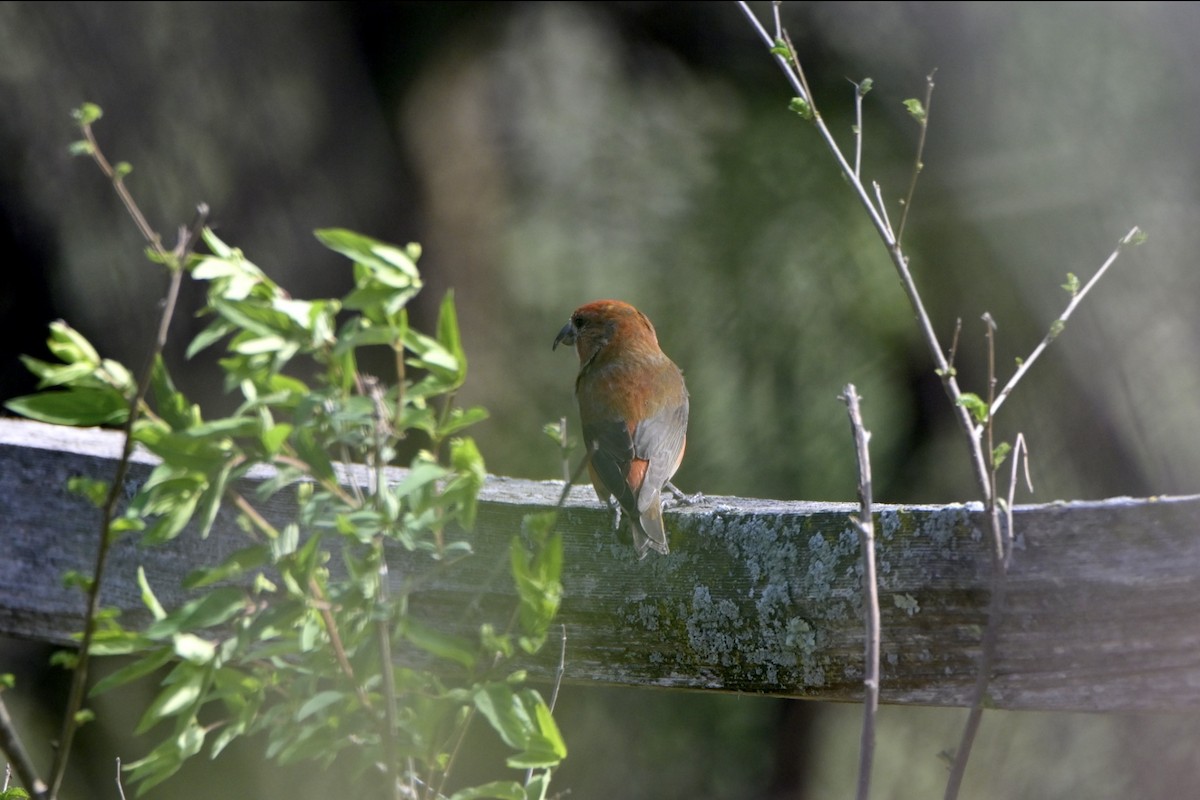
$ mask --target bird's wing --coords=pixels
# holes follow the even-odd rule
[[[618,418],[584,424],[582,428],[586,446],[591,450],[591,465],[604,487],[617,501],[626,513],[634,516],[638,516],[638,500],[634,489],[627,480],[634,460],[634,442],[626,423]]]
[[[633,458],[648,462],[638,497],[638,510],[643,514],[658,495],[664,485],[674,474],[680,463],[685,443],[689,406],[687,396],[685,392],[681,403],[664,409],[640,422],[637,426],[632,443]]]

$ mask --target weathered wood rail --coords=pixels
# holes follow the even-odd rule
[[[559,620],[567,630],[567,681],[755,692],[828,700],[854,700],[861,696],[862,629],[857,537],[846,520],[855,505],[716,497],[667,513],[673,553],[639,562],[611,533],[609,515],[588,488],[573,491],[562,519],[565,542],[564,599]],[[1107,710],[1200,710],[1200,496],[1061,503],[1017,508],[1016,543],[990,698],[995,708]],[[876,529],[882,617],[882,702],[965,706],[969,701],[989,593],[990,569],[979,506],[879,506]],[[62,643],[81,623],[82,598],[59,582],[64,570],[91,571],[99,512],[64,489],[70,476],[110,477],[120,448],[120,434],[0,419],[0,634]],[[412,604],[433,623],[456,629],[467,605],[508,609],[515,601],[507,571],[507,546],[526,512],[555,504],[562,483],[495,478],[486,483],[474,540],[476,555],[412,597]],[[179,581],[197,565],[216,562],[245,543],[228,518],[220,521],[207,541],[186,533],[170,545],[146,549],[125,538],[111,552],[103,604],[141,614],[135,569],[142,564],[165,605],[184,599]],[[550,644],[529,667],[537,674],[550,676],[558,666],[559,648]],[[152,459],[140,454],[133,479],[144,478]],[[391,572],[403,575],[406,556],[398,555]],[[286,516],[287,508],[278,505],[268,513]]]

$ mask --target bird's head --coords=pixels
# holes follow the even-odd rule
[[[630,304],[615,300],[600,300],[583,305],[576,309],[554,340],[553,349],[560,344],[572,345],[576,347],[581,364],[589,363],[612,342],[617,341],[628,347],[649,346],[658,349],[656,333],[647,317]]]

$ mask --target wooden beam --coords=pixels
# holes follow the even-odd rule
[[[855,505],[713,497],[667,514],[672,554],[638,561],[610,529],[610,517],[589,488],[575,488],[560,521],[565,537],[564,599],[559,620],[567,630],[567,681],[765,693],[845,702],[861,697],[862,634],[858,540],[847,520]],[[1016,510],[1016,544],[989,703],[999,708],[1115,711],[1200,709],[1200,496],[1060,503],[1020,507]],[[988,596],[990,565],[979,506],[878,506],[877,533],[883,629],[882,702],[964,706],[969,701]],[[99,512],[64,489],[70,476],[109,477],[120,449],[119,434],[0,419],[0,633],[62,643],[80,624],[82,597],[59,583],[64,570],[91,571]],[[554,506],[562,484],[492,477],[483,492],[472,557],[410,597],[412,606],[431,623],[459,631],[466,606],[493,610],[501,620],[514,603],[506,551],[524,513]],[[145,549],[125,538],[114,549],[102,601],[136,616],[142,612],[135,572],[142,564],[165,604],[182,601],[181,578],[198,565],[215,563],[244,544],[231,517],[222,517],[208,540],[186,533],[168,546]],[[560,649],[552,642],[528,665],[535,675],[553,675]],[[397,554],[391,574],[405,575],[411,555]],[[142,454],[133,480],[143,480],[153,460]],[[285,519],[289,509],[277,504],[267,513]]]

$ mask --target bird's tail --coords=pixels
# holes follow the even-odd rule
[[[662,518],[661,499],[657,491],[639,517],[630,516],[633,544],[639,559],[645,558],[650,548],[664,555],[669,554],[669,548]]]

